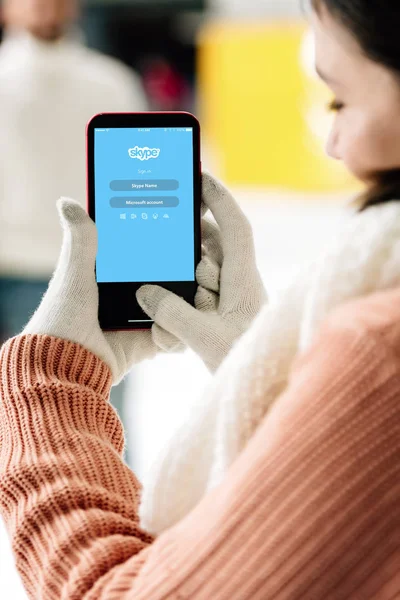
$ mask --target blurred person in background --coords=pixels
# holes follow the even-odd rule
[[[98,321],[98,298],[94,270],[98,242],[95,225],[78,203],[65,199],[59,206],[65,239],[55,275],[43,302],[21,335],[4,344],[0,359],[0,508],[10,533],[19,570],[31,597],[88,599],[298,600],[303,599],[391,600],[399,597],[400,338],[400,82],[400,14],[391,0],[313,0],[312,24],[316,41],[318,70],[337,96],[332,106],[338,112],[328,147],[330,155],[341,160],[369,188],[351,222],[329,249],[285,293],[277,304],[265,304],[265,292],[257,269],[251,227],[228,191],[209,175],[203,175],[203,200],[215,219],[203,219],[203,257],[196,274],[199,284],[195,308],[159,286],[145,286],[137,293],[140,305],[155,322],[152,332],[101,332]],[[196,414],[195,429],[190,423],[176,448],[179,480],[165,461],[168,486],[152,499],[162,533],[156,540],[139,521],[140,483],[120,458],[124,443],[122,426],[108,402],[110,384],[120,380],[132,365],[166,351],[181,349],[183,343],[192,347],[215,375]],[[185,518],[168,528],[178,511]]]
[[[85,126],[91,117],[100,112],[119,111],[126,112],[146,110],[147,104],[141,83],[135,73],[119,61],[86,48],[75,24],[79,15],[79,0],[2,0],[1,5],[1,20],[5,28],[5,37],[0,50],[0,342],[18,333],[37,307],[46,289],[57,259],[61,238],[55,208],[55,199],[63,195],[76,198],[84,205],[86,196]],[[122,415],[123,407],[123,384],[113,390],[113,402]]]

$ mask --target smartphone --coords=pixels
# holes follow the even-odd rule
[[[197,286],[195,277],[196,267],[201,257],[201,188],[200,127],[196,118],[188,112],[149,112],[145,113],[106,113],[93,116],[87,127],[88,187],[88,213],[96,223],[98,234],[98,252],[96,262],[96,277],[99,293],[99,322],[103,330],[149,329],[153,322],[142,310],[136,300],[136,292],[143,284],[156,284],[168,289],[193,304]]]

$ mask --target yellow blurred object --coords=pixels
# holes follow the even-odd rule
[[[315,75],[312,66],[313,58],[305,24],[280,21],[259,24],[211,23],[204,27],[199,39],[199,93],[201,122],[214,155],[218,157],[220,175],[227,182],[234,185],[276,186],[297,191],[346,192],[356,191],[360,187],[342,165],[325,156],[322,136],[327,134],[331,118],[325,107],[332,96]]]

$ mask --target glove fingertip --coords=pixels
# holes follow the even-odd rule
[[[90,218],[80,203],[70,198],[66,197],[61,197],[57,203],[57,207],[60,215],[63,220],[69,223],[74,224],[78,223],[85,222]]]
[[[148,284],[144,284],[138,289],[136,293],[137,295],[139,294],[141,295],[149,293],[155,288],[159,287],[154,285]]]
[[[208,207],[207,203],[204,200],[204,194],[206,197],[206,191],[207,193],[209,187],[211,186],[215,187],[215,180],[214,178],[209,172],[203,171],[202,176],[202,180],[203,200],[203,204]]]
[[[171,306],[176,308],[177,304],[179,305],[183,300],[170,291],[158,285],[143,285],[136,293],[136,297],[139,304],[146,314],[156,322],[171,310]]]
[[[155,295],[155,288],[158,286],[148,285],[142,285],[136,292],[136,297],[139,303],[143,302]]]
[[[154,318],[154,299],[157,292],[158,286],[150,285],[143,285],[137,290],[136,294],[136,298],[141,308],[152,318]]]

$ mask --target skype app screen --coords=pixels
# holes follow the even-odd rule
[[[150,128],[143,129],[123,128],[95,129],[95,208],[99,242],[96,271],[98,283],[127,282],[158,282],[195,281],[193,162],[193,132],[191,128]]]

